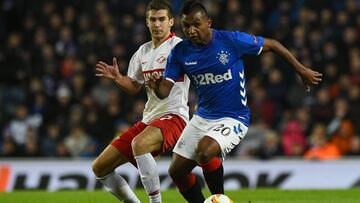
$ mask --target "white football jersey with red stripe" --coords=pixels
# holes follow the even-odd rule
[[[182,40],[182,39],[172,34],[158,47],[154,49],[151,41],[142,45],[132,57],[129,64],[128,73],[128,77],[140,84],[146,84],[150,76],[157,74],[163,77],[167,61],[168,56],[174,46]],[[179,115],[187,121],[189,120],[188,94],[190,82],[186,75],[183,75],[174,85],[168,97],[162,100],[157,97],[152,89],[145,85],[148,99],[143,114],[142,122],[147,123],[151,122],[154,119],[166,114],[170,113]]]

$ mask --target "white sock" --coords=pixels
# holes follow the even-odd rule
[[[97,177],[97,179],[101,181],[108,189],[112,194],[120,200],[129,203],[141,203],[124,178],[123,178],[118,174],[115,172],[113,172],[103,177]]]
[[[157,165],[155,160],[151,154],[147,153],[142,155],[138,156],[135,157],[137,164],[142,183],[146,191],[150,198],[150,203],[161,203],[160,184]],[[159,191],[159,193],[155,195],[151,196],[149,195],[157,191]]]

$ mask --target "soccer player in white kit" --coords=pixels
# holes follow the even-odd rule
[[[163,100],[157,98],[153,91],[146,84],[151,76],[162,76],[166,65],[167,58],[171,50],[181,39],[175,36],[170,30],[174,23],[173,15],[171,9],[171,5],[166,1],[162,0],[153,0],[147,5],[146,22],[153,40],[142,45],[132,57],[129,64],[127,76],[123,76],[119,72],[116,59],[113,59],[113,64],[109,65],[100,61],[96,66],[96,76],[108,78],[112,80],[123,90],[132,95],[138,93],[143,85],[145,86],[147,94],[148,100],[144,109],[142,121],[135,124],[111,143],[97,158],[93,164],[93,171],[96,176],[108,189],[113,194],[120,200],[129,203],[139,203],[140,201],[123,178],[115,172],[115,169],[122,164],[129,162],[138,168],[141,180],[148,195],[151,203],[157,203],[161,202],[160,184],[156,163],[153,157],[158,155],[174,147],[189,118],[189,109],[187,105],[188,99],[189,79],[184,75],[177,80],[168,98]],[[215,158],[212,165],[221,165],[222,170],[221,160]],[[222,193],[217,191],[213,193]]]

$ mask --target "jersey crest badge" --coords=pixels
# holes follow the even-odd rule
[[[226,65],[229,61],[229,55],[230,55],[227,51],[223,51],[223,50],[219,53],[218,53],[216,58],[219,59],[220,62],[224,65]]]
[[[155,60],[159,63],[162,63],[167,60],[166,56],[165,55],[161,55],[160,57]]]

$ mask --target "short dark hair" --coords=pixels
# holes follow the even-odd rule
[[[200,12],[204,15],[208,17],[208,15],[205,7],[199,2],[195,0],[189,0],[185,2],[184,3],[181,9],[181,15],[188,15],[194,12]]]
[[[169,18],[173,18],[173,12],[172,7],[169,1],[167,0],[153,0],[148,3],[146,11],[146,17],[148,13],[148,11],[153,10],[167,10],[168,12],[168,16]]]

